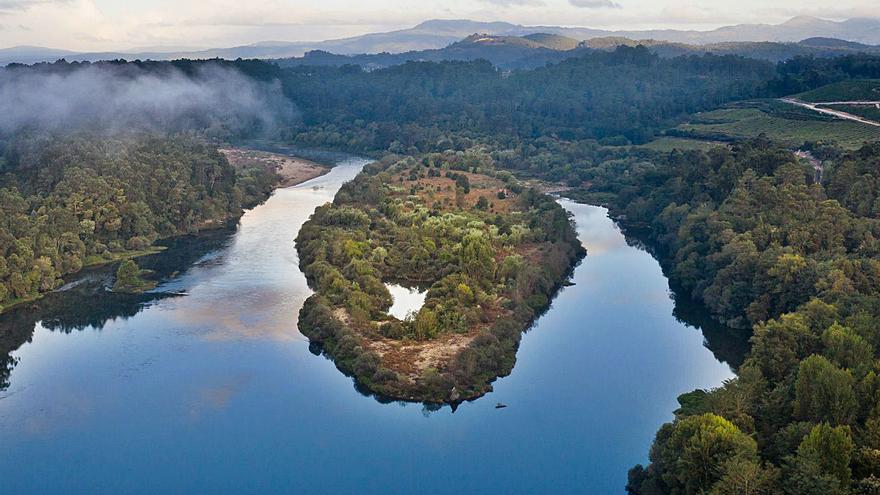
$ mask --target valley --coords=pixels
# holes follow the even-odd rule
[[[535,25],[442,19],[403,29],[387,24],[363,24],[380,5],[360,6],[361,14],[337,13],[345,27],[301,22],[271,6],[243,20],[201,19],[176,31],[173,23],[138,24],[142,33],[175,32],[175,47],[212,31],[219,36],[189,48],[118,49],[96,35],[119,36],[131,23],[77,37],[82,46],[106,46],[107,52],[0,49],[20,62],[0,68],[0,444],[0,491],[12,493],[626,493],[630,495],[873,495],[880,485],[880,76],[876,19],[826,20],[804,16],[701,30],[561,27],[541,20],[545,9],[514,1],[504,11],[533,10]],[[0,39],[34,37],[7,20],[85,5],[78,2],[0,2]],[[569,13],[631,14],[629,2],[552,2]],[[257,41],[295,28],[297,33],[341,33],[320,41]],[[60,25],[52,16],[39,18],[64,33],[91,18]],[[227,29],[248,34],[223,46]]]

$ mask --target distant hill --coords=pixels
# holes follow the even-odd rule
[[[795,43],[804,40],[835,40],[831,46],[812,45],[810,49],[844,50],[857,48],[845,46],[846,42],[863,45],[880,45],[880,19],[857,18],[839,22],[809,17],[797,17],[781,24],[747,24],[724,27],[709,31],[652,30],[644,31],[611,31],[588,28],[549,26],[526,26],[502,22],[481,22],[466,20],[431,20],[407,29],[318,42],[298,42],[272,41],[234,47],[200,50],[153,50],[130,52],[79,53],[63,50],[35,47],[20,47],[0,49],[0,66],[13,62],[30,63],[56,60],[63,57],[69,60],[143,59],[164,60],[180,58],[204,59],[209,58],[277,58],[300,57],[315,50],[342,55],[373,54],[400,54],[444,49],[475,33],[481,33],[494,37],[491,42],[502,40],[503,45],[519,44],[528,48],[555,50],[575,50],[581,41],[598,39],[653,40],[658,47],[662,41],[671,53],[676,48],[668,43],[703,46],[721,52],[729,50],[720,43],[767,42]],[[767,51],[772,52],[780,47],[768,46]],[[688,47],[684,47],[685,52],[694,51]]]
[[[632,46],[640,44],[650,47],[652,51],[663,57],[670,57],[693,54],[711,53],[719,55],[735,55],[777,62],[791,59],[798,56],[831,57],[860,53],[880,54],[880,46],[873,46],[825,38],[812,38],[799,42],[727,42],[698,45],[650,40],[625,40],[619,44],[626,44]],[[596,40],[590,40],[584,45],[595,48],[602,48],[596,44]]]
[[[612,50],[620,45],[631,46],[644,45],[663,58],[708,53],[723,55],[735,55],[777,62],[800,56],[830,57],[858,53],[880,54],[880,47],[826,38],[812,38],[797,43],[769,42],[730,42],[699,45],[653,40],[636,40],[623,37],[604,37],[578,42],[572,38],[542,33],[537,33],[520,37],[483,34],[475,34],[441,49],[421,50],[394,54],[390,53],[349,55],[335,54],[322,50],[308,52],[302,57],[293,57],[276,60],[282,66],[316,65],[323,66],[359,65],[368,69],[373,69],[397,65],[410,61],[464,61],[484,59],[503,69],[530,69],[577,56],[589,50]]]
[[[535,33],[522,37],[535,42],[544,47],[555,50],[571,50],[577,48],[580,43],[578,39],[563,36],[545,33]]]
[[[554,35],[521,37],[509,36],[496,36],[484,34],[475,34],[441,49],[421,50],[394,54],[390,53],[347,55],[334,54],[323,50],[317,50],[306,53],[303,57],[294,57],[276,60],[281,66],[297,66],[308,65],[327,66],[358,65],[369,69],[373,69],[402,64],[411,61],[468,61],[480,59],[488,60],[496,66],[505,69],[531,69],[574,56],[588,49],[581,46],[578,41]]]

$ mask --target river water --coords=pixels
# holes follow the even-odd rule
[[[275,193],[266,203],[246,213],[236,229],[172,241],[167,252],[141,261],[142,266],[156,270],[165,280],[153,293],[141,296],[117,296],[102,290],[111,281],[110,268],[89,273],[81,285],[0,317],[0,373],[7,352],[7,372],[0,377],[0,493],[410,493],[622,493],[629,467],[645,460],[656,428],[671,419],[678,393],[717,385],[732,375],[729,364],[741,353],[725,332],[715,329],[684,303],[675,304],[659,264],[645,251],[629,245],[602,208],[561,201],[573,215],[589,255],[573,274],[574,286],[563,289],[548,311],[524,337],[513,374],[496,382],[494,393],[456,409],[431,410],[418,404],[383,403],[362,394],[328,360],[312,353],[307,340],[296,329],[297,312],[310,292],[298,267],[293,240],[307,216],[364,166],[366,160],[342,156],[329,175]],[[704,325],[703,332],[678,318]]]

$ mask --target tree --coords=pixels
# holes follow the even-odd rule
[[[860,375],[868,371],[873,363],[874,351],[870,344],[850,329],[835,323],[824,332],[822,338],[825,349],[825,354],[838,366],[845,369],[855,370]]]
[[[464,174],[457,174],[455,178],[456,186],[457,188],[461,188],[465,194],[470,194],[470,185],[469,178]]]
[[[747,459],[737,458],[730,461],[723,466],[723,474],[720,480],[711,488],[710,495],[771,495],[779,492],[778,480],[779,476],[778,469],[762,467],[757,461]]]
[[[657,473],[660,482],[668,488],[668,492],[686,495],[693,495],[707,492],[724,477],[726,466],[735,461],[757,462],[757,446],[754,440],[724,418],[711,413],[688,417],[662,427],[652,448],[650,457],[653,464],[650,469]]]
[[[420,340],[427,340],[433,338],[438,333],[438,322],[435,312],[428,308],[422,308],[417,314],[413,323],[416,338]]]
[[[789,314],[755,327],[754,334],[751,339],[752,345],[751,358],[759,367],[766,378],[774,382],[782,380],[788,373],[795,369],[800,359],[811,352],[815,345],[816,337],[810,330],[804,318],[798,314]]]
[[[799,418],[816,422],[828,422],[835,425],[851,423],[855,419],[855,415],[858,404],[853,387],[854,382],[852,374],[848,371],[838,368],[823,356],[813,355],[804,360],[799,367],[795,389],[796,393],[794,404],[795,413]]]
[[[467,275],[478,281],[484,281],[494,277],[495,267],[495,263],[491,246],[482,233],[477,232],[469,234],[463,238],[460,256],[461,265]]]
[[[844,493],[851,480],[851,471],[850,464],[854,446],[849,427],[845,426],[832,427],[825,422],[814,427],[801,443],[797,450],[797,454],[793,461],[793,485],[789,487],[789,492],[795,494]]]
[[[117,271],[117,275],[113,290],[117,292],[130,292],[139,290],[144,285],[144,281],[141,279],[139,266],[132,260],[125,260],[120,265]]]

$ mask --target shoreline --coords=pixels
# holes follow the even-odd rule
[[[233,166],[237,168],[248,165],[261,165],[274,172],[279,178],[272,190],[282,189],[295,186],[328,173],[333,167],[296,156],[237,147],[217,148]],[[153,245],[143,250],[127,252],[115,253],[110,259],[94,259],[84,263],[82,269],[74,273],[69,274],[73,280],[87,269],[105,266],[122,261],[161,253],[165,248]],[[0,305],[0,316],[11,310],[25,305],[39,302],[45,295],[56,291],[51,291],[8,302]],[[222,227],[215,224],[199,225],[199,232]]]
[[[321,176],[329,172],[332,167],[296,156],[280,153],[259,150],[243,147],[222,147],[217,150],[224,155],[232,166],[238,169],[247,166],[260,166],[276,174],[280,178],[274,189],[291,187]]]
[[[59,291],[68,284],[76,282],[79,276],[87,271],[96,269],[127,260],[134,260],[142,257],[160,254],[167,249],[163,246],[158,246],[154,245],[142,250],[114,253],[111,258],[87,260],[79,271],[67,275],[73,276],[70,281],[62,279],[64,283],[62,286],[53,290],[36,294],[23,298],[10,301],[5,304],[0,305],[0,316],[11,310],[27,304],[36,303],[43,299],[46,295]]]
[[[343,374],[353,377],[357,388],[381,400],[454,405],[476,399],[493,390],[492,382],[512,372],[521,335],[548,309],[561,288],[566,284],[585,252],[564,210],[550,197],[533,189],[508,193],[505,183],[488,172],[441,172],[433,164],[411,169],[408,161],[402,160],[360,177],[351,190],[366,191],[377,179],[383,186],[368,202],[352,193],[313,215],[303,226],[296,239],[301,268],[314,292],[305,302],[299,314],[298,329],[318,351],[328,357]],[[411,242],[404,232],[410,227],[389,218],[386,227],[376,228],[380,221],[339,225],[331,209],[355,209],[364,216],[382,200],[400,205],[401,214],[432,202],[438,219],[451,212],[488,230],[492,220],[553,225],[557,228],[532,239],[524,236],[515,241],[492,234],[479,236],[481,250],[470,256],[484,266],[496,266],[501,258],[512,260],[511,272],[501,280],[492,272],[467,269],[465,254],[455,258],[456,273],[445,273],[440,259],[431,256],[420,265],[397,258],[367,258],[364,253],[381,248],[388,252],[428,241],[439,245],[461,242],[440,225],[435,229],[414,231],[423,240]],[[437,290],[413,318],[400,319],[386,314],[392,301],[381,280],[412,280],[416,278]],[[350,275],[345,260],[334,260],[327,252],[331,243],[355,238],[366,244],[363,253],[350,256],[363,262],[363,273]],[[541,267],[540,275],[523,268],[527,262]],[[338,283],[348,288],[338,297],[332,292]],[[465,178],[469,191],[458,184]]]

